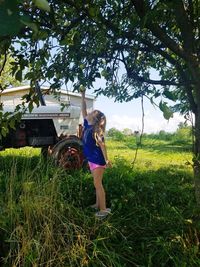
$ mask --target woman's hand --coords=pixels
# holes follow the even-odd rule
[[[108,160],[106,160],[106,165],[109,169],[110,168],[112,167],[112,163]]]

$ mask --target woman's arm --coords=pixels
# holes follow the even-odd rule
[[[85,90],[82,90],[81,93],[82,96],[81,103],[82,114],[83,118],[86,118],[87,114],[87,109],[85,97]]]

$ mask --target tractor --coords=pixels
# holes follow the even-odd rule
[[[78,169],[82,168],[86,163],[83,153],[82,140],[81,142],[82,126],[80,123],[80,118],[81,110],[80,105],[68,104],[62,111],[59,103],[52,105],[46,105],[39,86],[40,85],[36,84],[39,100],[40,98],[40,106],[34,107],[31,113],[27,112],[24,113],[19,123],[18,122],[14,129],[10,129],[7,135],[0,140],[0,150],[3,150],[7,148],[19,148],[27,146],[34,147],[41,147],[41,152],[44,157],[48,156],[49,154],[58,165],[67,170]],[[14,112],[14,107],[10,105],[4,105],[4,112]]]

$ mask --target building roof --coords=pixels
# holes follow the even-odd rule
[[[23,85],[25,86],[21,86],[15,87],[7,88],[1,92],[0,91],[0,95],[3,95],[9,93],[21,91],[28,90],[30,89],[30,86],[28,85]],[[62,90],[56,90],[62,93],[60,94],[75,96],[80,97],[80,93],[78,93],[74,92],[61,89]],[[94,100],[95,98],[95,96],[89,95],[87,93],[86,98]],[[41,90],[43,91],[44,89],[44,91],[49,89],[49,87],[41,86]]]

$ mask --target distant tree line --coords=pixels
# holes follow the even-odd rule
[[[192,127],[186,124],[181,122],[178,126],[177,130],[174,132],[169,132],[162,130],[161,130],[157,133],[149,133],[151,134],[145,133],[143,134],[143,138],[155,139],[159,140],[170,141],[177,144],[184,144],[191,143],[192,141]],[[130,137],[130,136],[135,138],[137,140],[139,133],[140,135],[139,131],[133,131],[130,129],[126,128],[121,131],[114,127],[111,127],[107,132],[107,136],[111,138],[116,141],[122,141]]]

